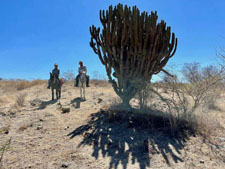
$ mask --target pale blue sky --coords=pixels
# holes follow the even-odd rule
[[[119,3],[126,4],[130,6],[136,5],[142,11],[157,11],[160,19],[164,19],[178,38],[178,48],[176,54],[169,62],[169,64],[181,65],[188,62],[199,62],[205,65],[215,63],[216,49],[225,46],[225,0],[129,0],[124,1],[110,0],[0,0],[0,77],[5,78],[36,79],[38,78],[47,79],[54,63],[58,63],[61,72],[73,69],[76,74],[79,60],[83,60],[88,69],[88,73],[92,76],[92,71],[97,71],[104,75],[104,68],[96,55],[89,46],[90,39],[89,26],[94,25],[100,26],[99,13],[99,9],[108,9],[109,4],[115,5]]]

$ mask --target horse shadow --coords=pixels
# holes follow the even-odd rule
[[[138,163],[140,169],[145,169],[150,166],[151,157],[155,154],[161,154],[169,167],[171,164],[170,158],[176,163],[184,161],[179,155],[184,147],[186,141],[190,136],[184,132],[182,135],[171,135],[168,128],[169,122],[165,117],[155,116],[144,117],[142,118],[136,117],[131,113],[126,113],[122,112],[117,118],[117,116],[113,117],[109,112],[103,111],[91,114],[89,122],[85,125],[80,126],[67,135],[72,139],[75,137],[80,135],[83,136],[83,140],[79,143],[78,147],[85,145],[93,146],[92,147],[93,150],[92,155],[95,159],[98,159],[101,152],[103,157],[110,157],[109,169],[113,168],[117,169],[119,164],[122,164],[123,169],[127,169],[127,167],[130,157],[131,157],[132,164]]]
[[[71,103],[75,108],[76,109],[80,108],[80,104],[81,102],[85,102],[86,100],[80,97],[76,97],[78,98],[75,98],[72,100],[71,101],[70,105]]]
[[[48,105],[53,104],[55,104],[58,100],[59,99],[54,99],[56,100],[43,101],[42,100],[38,108],[37,109],[37,110],[41,110],[45,109]]]
[[[80,97],[78,97],[74,98],[73,101],[72,99],[70,104],[81,103],[79,102],[84,102],[85,100]]]

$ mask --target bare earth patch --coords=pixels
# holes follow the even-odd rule
[[[213,136],[211,141],[204,140],[201,136],[195,135],[179,137],[172,137],[162,130],[148,130],[145,125],[135,126],[128,121],[112,120],[104,109],[114,101],[116,96],[110,85],[101,86],[97,85],[93,85],[86,89],[86,101],[79,100],[79,88],[74,88],[72,83],[67,83],[63,86],[62,93],[62,97],[60,101],[51,101],[51,91],[46,89],[46,85],[38,85],[25,89],[21,91],[9,92],[5,94],[0,90],[0,149],[10,137],[11,139],[10,145],[4,153],[0,168],[7,169],[21,169],[25,168],[46,169],[62,168],[81,169],[102,169],[121,168],[125,169],[136,168],[144,169],[151,168],[206,168],[210,169],[215,168],[222,169],[225,165],[225,132],[224,128],[218,129]],[[212,110],[213,117],[217,119],[222,126],[225,127],[225,106],[224,104],[225,96],[217,104],[222,111]],[[26,93],[26,97],[23,101],[23,106],[17,109],[14,106],[19,92]],[[69,112],[62,113],[63,108],[69,108]],[[158,128],[155,122],[155,128]],[[0,157],[2,151],[0,150]]]

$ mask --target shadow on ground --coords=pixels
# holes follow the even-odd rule
[[[85,100],[79,97],[76,97],[78,98],[74,98],[73,101],[72,99],[70,104],[74,104],[82,102],[86,101]]]
[[[37,110],[41,110],[45,109],[48,105],[53,104],[54,104],[58,101],[56,98],[55,100],[43,101],[41,101],[39,106],[38,106]]]
[[[125,112],[117,113],[115,117],[111,112],[102,111],[92,114],[88,123],[88,124],[80,126],[70,133],[68,135],[71,139],[77,136],[82,135],[84,136],[78,147],[85,145],[89,145],[93,146],[93,151],[92,156],[98,159],[101,152],[103,157],[110,157],[111,160],[109,166],[110,169],[114,168],[117,169],[119,164],[122,164],[124,169],[127,169],[127,164],[131,158],[132,164],[138,163],[140,168],[143,169],[150,166],[151,157],[155,154],[161,154],[169,166],[171,164],[171,160],[175,162],[175,163],[184,161],[176,154],[180,154],[180,150],[184,148],[185,143],[189,136],[189,134],[185,134],[186,132],[182,131],[182,134],[171,134],[170,130],[168,130],[169,122],[165,117],[153,115],[136,115],[132,112],[124,113]],[[182,129],[185,130],[185,127]]]

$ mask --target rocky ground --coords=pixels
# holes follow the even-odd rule
[[[93,85],[86,89],[86,102],[79,99],[80,92],[78,88],[74,88],[72,84],[68,83],[63,86],[62,91],[62,98],[58,101],[51,101],[51,91],[46,89],[46,85],[41,85],[19,91],[13,90],[6,91],[0,88],[0,159],[2,156],[2,164],[0,168],[9,169],[23,169],[27,168],[44,169],[66,168],[77,169],[102,169],[121,168],[125,169],[170,168],[198,168],[219,169],[225,168],[225,130],[221,127],[213,137],[211,143],[199,135],[190,137],[176,138],[170,137],[161,132],[157,133],[142,129],[129,127],[126,123],[112,122],[105,120],[104,111],[108,105],[116,102],[117,98],[113,90],[108,84],[102,85]],[[212,111],[212,117],[217,119],[222,126],[225,127],[224,119],[225,115],[225,96],[218,103],[221,109]],[[15,105],[19,96],[25,98],[24,106]],[[3,146],[10,140],[10,145]],[[4,148],[6,148],[3,155],[2,154]],[[146,143],[148,149],[146,152]]]

